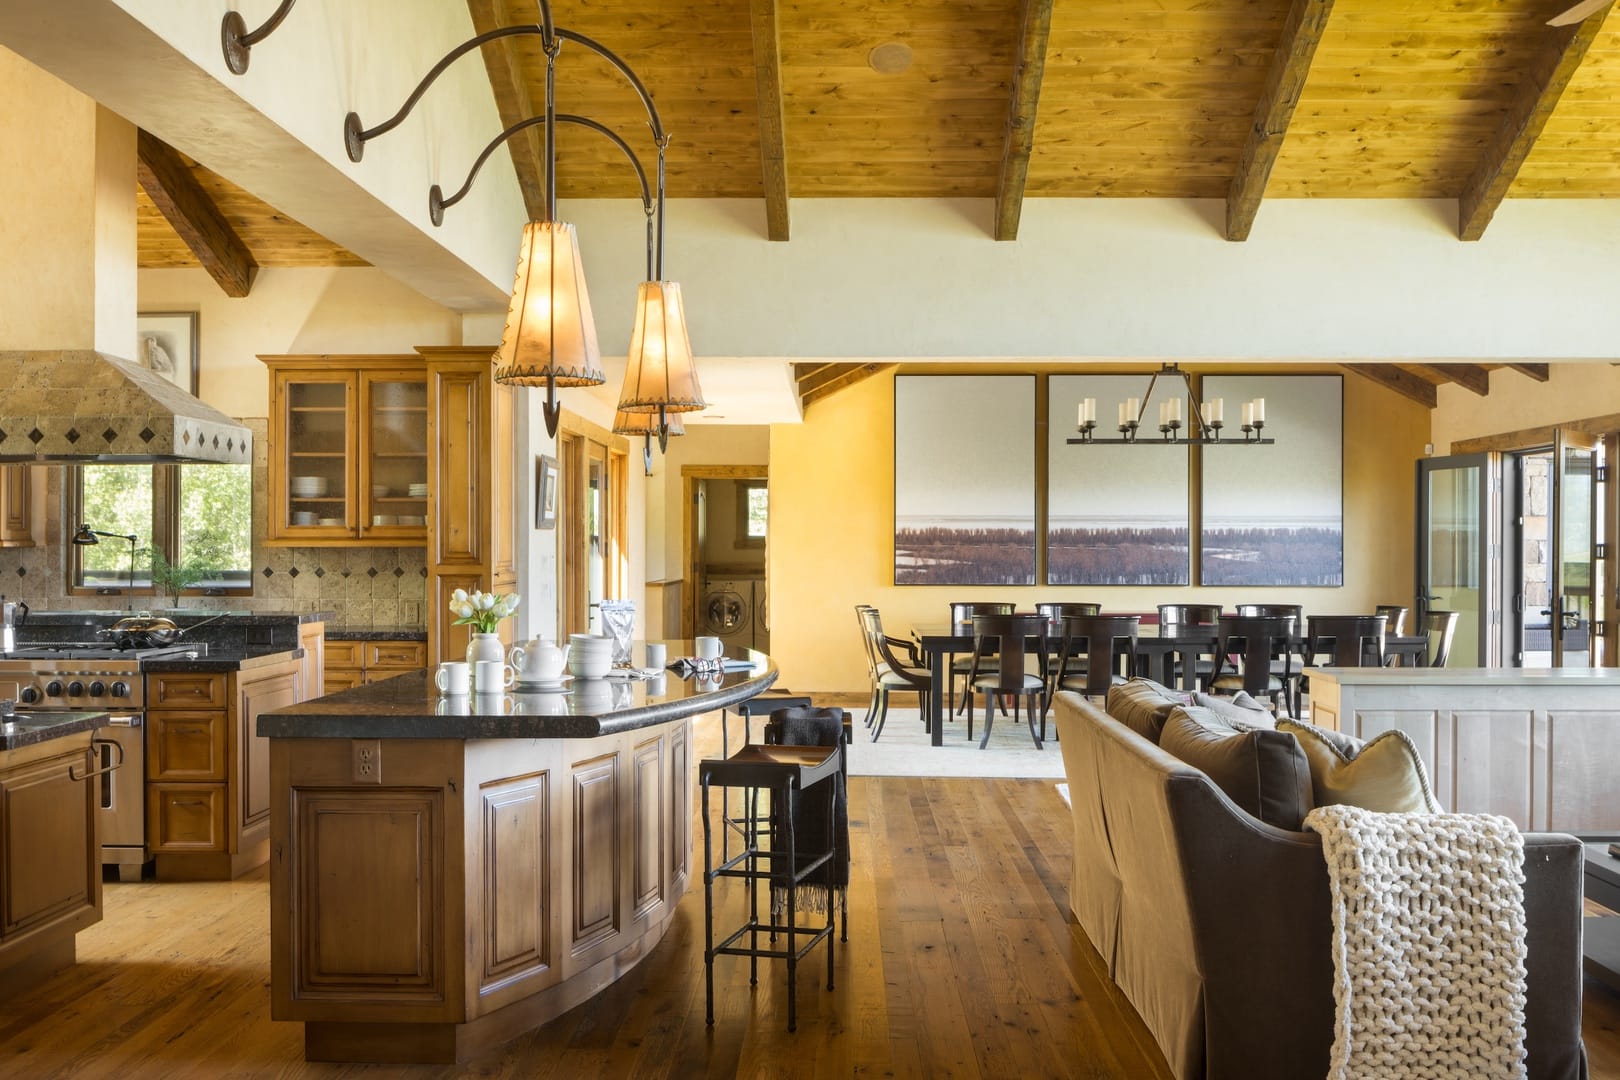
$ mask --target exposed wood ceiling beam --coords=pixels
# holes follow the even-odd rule
[[[1489,371],[1477,364],[1453,364],[1435,365],[1413,364],[1403,366],[1414,373],[1435,382],[1454,382],[1480,396],[1489,395]]]
[[[191,168],[176,150],[142,129],[138,134],[138,178],[151,200],[227,296],[240,299],[249,293],[259,267],[252,254],[198,181]]]
[[[1273,167],[1281,148],[1335,0],[1293,0],[1270,68],[1236,172],[1228,189],[1226,239],[1239,242],[1247,239],[1262,200]]]
[[[838,362],[825,365],[797,380],[797,386],[801,396],[812,393],[841,378],[851,370],[860,365],[846,362]]]
[[[497,106],[503,130],[542,111],[533,101],[514,37],[486,43],[481,50]],[[525,130],[507,141],[527,213],[532,221],[544,217],[545,185],[543,165],[543,133],[540,125]],[[509,0],[468,0],[475,31],[478,35],[503,26],[535,22],[532,10],[526,15],[513,15],[509,8]]]
[[[1568,85],[1603,26],[1612,3],[1575,25],[1547,31],[1550,42],[1536,65],[1527,75],[1485,154],[1467,182],[1459,199],[1459,239],[1466,241],[1479,240],[1512,185]]]
[[[801,383],[808,378],[816,374],[840,366],[834,362],[828,363],[794,363],[794,376],[796,383]]]
[[[805,408],[878,373],[897,366],[896,362],[871,362],[863,364],[844,365],[850,369],[841,373],[835,378],[809,391],[801,390],[801,400]]]
[[[778,9],[777,0],[751,0],[751,23],[759,122],[759,135],[763,188],[766,203],[768,240],[787,241],[790,235],[790,215],[785,140],[785,130]]]
[[[1550,378],[1550,365],[1545,363],[1521,363],[1504,365],[1536,381],[1545,382]]]
[[[1392,364],[1347,364],[1341,366],[1347,371],[1361,376],[1398,393],[1431,409],[1437,405],[1437,394],[1435,385],[1427,380]]]
[[[1022,0],[1019,49],[1013,75],[995,205],[995,240],[1016,241],[1020,221],[1046,57],[1053,5],[1053,0]]]

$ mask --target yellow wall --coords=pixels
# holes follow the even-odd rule
[[[1432,415],[1432,440],[1437,454],[1446,454],[1454,441],[1605,415],[1620,413],[1620,370],[1607,363],[1566,363],[1549,365],[1549,381],[1542,383],[1504,367],[1490,373],[1490,394],[1483,398],[1451,383],[1440,386],[1437,406]]]
[[[1157,604],[1177,601],[1302,603],[1308,614],[1364,613],[1380,603],[1411,603],[1413,556],[1413,464],[1429,437],[1428,410],[1363,379],[1347,375],[1344,381],[1345,586],[1337,589],[1140,587],[894,587],[892,569],[893,491],[893,372],[866,381],[810,408],[802,425],[773,425],[770,446],[771,529],[769,583],[772,608],[772,653],[782,670],[781,683],[800,691],[864,691],[869,685],[852,607],[862,601],[879,606],[889,634],[904,637],[912,625],[942,623],[949,601],[1006,598],[1028,611],[1040,600],[1097,600],[1109,611],[1152,611]]]

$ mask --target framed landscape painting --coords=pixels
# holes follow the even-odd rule
[[[1031,375],[900,375],[895,377],[894,578],[896,585],[1031,585],[1035,583],[1035,377]]]
[[[1204,448],[1200,580],[1203,586],[1339,586],[1343,585],[1342,376],[1209,376],[1203,380],[1203,400],[1225,399],[1227,417],[1238,416],[1244,402],[1264,397],[1266,417],[1264,435],[1277,441],[1271,446]],[[1225,429],[1232,440],[1243,436],[1235,423]]]
[[[1052,375],[1048,382],[1047,585],[1186,585],[1190,582],[1189,466],[1187,446],[1158,445],[1144,432],[1141,446],[1071,445],[1066,440],[1077,435],[1078,405],[1087,397],[1096,399],[1097,414],[1111,421],[1120,403],[1143,392],[1147,380],[1137,375]],[[1181,379],[1161,379],[1144,405],[1148,418],[1156,417],[1159,402],[1186,395]],[[1118,437],[1114,426],[1098,425],[1097,437]]]

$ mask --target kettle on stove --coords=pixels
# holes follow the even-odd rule
[[[11,602],[6,600],[3,594],[0,594],[0,651],[8,653],[16,650],[16,641],[15,630],[24,624],[30,608],[24,601]]]

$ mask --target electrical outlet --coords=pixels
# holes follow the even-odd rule
[[[352,764],[352,782],[381,785],[381,740],[351,740]]]

